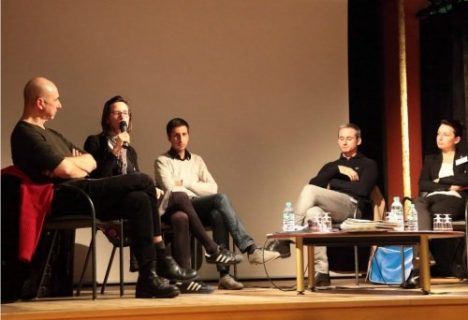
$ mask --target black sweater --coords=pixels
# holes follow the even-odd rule
[[[333,190],[347,194],[351,196],[357,200],[359,208],[363,215],[366,216],[370,209],[370,204],[369,197],[371,192],[377,181],[377,165],[375,161],[366,157],[363,154],[359,153],[352,158],[348,159],[341,155],[339,159],[335,161],[327,163],[321,168],[316,177],[314,177],[308,182],[310,184]],[[350,167],[358,173],[359,177],[359,181],[350,181],[349,177],[340,173],[338,167],[340,165]]]

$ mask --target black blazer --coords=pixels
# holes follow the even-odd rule
[[[468,187],[468,161],[467,154],[456,152],[455,159],[453,166],[454,175],[440,179],[438,183],[434,182],[433,180],[437,179],[442,163],[442,154],[433,154],[425,157],[423,166],[419,180],[419,184],[420,192],[447,191],[451,185],[456,185]],[[463,191],[459,193],[466,199],[468,195],[468,190]],[[457,160],[466,158],[467,161],[462,161],[457,166]]]
[[[105,133],[99,133],[101,134],[88,136],[83,148],[93,156],[97,163],[97,168],[89,175],[93,178],[100,178],[113,176],[121,174],[120,167],[120,161],[111,151],[108,146],[107,137]],[[139,172],[138,160],[136,151],[132,146],[128,146],[127,151],[127,161],[128,165],[127,169],[127,173]]]

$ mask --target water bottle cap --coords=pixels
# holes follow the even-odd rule
[[[288,203],[287,201],[285,205],[289,207],[292,206],[292,203],[288,201]]]
[[[400,200],[399,196],[394,196],[393,200],[394,198],[394,201],[400,201]]]

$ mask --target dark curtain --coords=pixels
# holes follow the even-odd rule
[[[437,147],[435,141],[436,132],[441,119],[448,118],[456,119],[468,124],[467,102],[468,96],[468,80],[467,76],[468,70],[468,2],[455,4],[452,10],[446,13],[434,13],[421,16],[420,25],[421,57],[421,107],[422,111],[421,118],[423,155],[437,152]],[[461,148],[465,150],[468,144],[466,137],[462,142]]]

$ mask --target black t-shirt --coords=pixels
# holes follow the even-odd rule
[[[20,120],[15,127],[11,135],[11,147],[13,163],[17,166],[35,182],[40,183],[64,181],[61,179],[54,179],[49,177],[46,173],[51,172],[62,162],[65,157],[72,156],[72,149],[81,150],[74,145],[57,132],[49,128],[44,129],[38,126]]]

